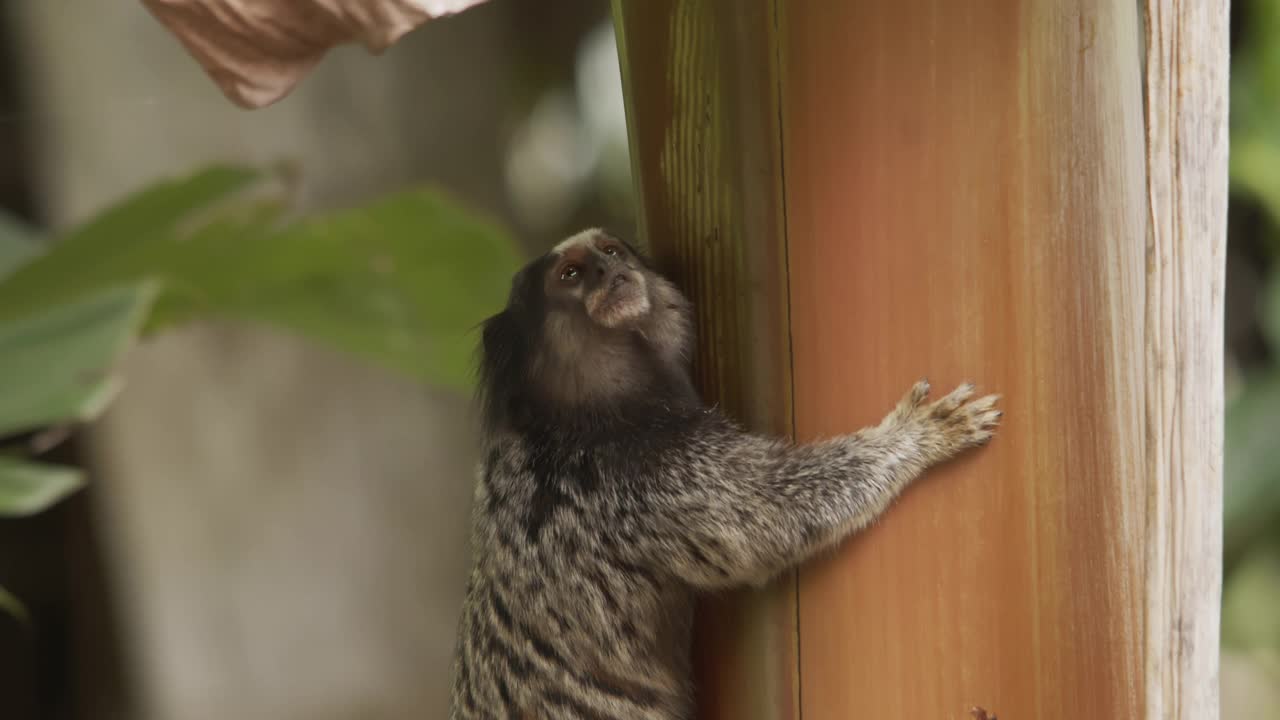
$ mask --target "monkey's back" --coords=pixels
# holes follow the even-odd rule
[[[684,585],[627,559],[624,549],[632,529],[616,510],[626,504],[616,494],[632,479],[616,477],[624,469],[610,464],[606,451],[519,439],[491,444],[481,468],[473,514],[473,566],[459,628],[450,717],[674,719],[693,715],[688,656],[692,613],[692,595]]]

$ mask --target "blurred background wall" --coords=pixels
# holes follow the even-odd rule
[[[33,614],[29,627],[0,614],[0,719],[125,719],[133,720],[418,718],[444,716],[453,627],[467,565],[466,530],[476,438],[469,397],[423,387],[294,338],[241,326],[205,324],[149,341],[128,359],[128,387],[105,421],[54,454],[92,469],[90,489],[37,517],[0,521],[0,583],[22,597]],[[357,48],[337,49],[289,99],[252,113],[235,109],[137,2],[122,0],[6,0],[0,7],[0,209],[45,227],[65,228],[140,186],[214,162],[297,163],[308,208],[342,206],[414,183],[434,182],[513,229],[531,254],[584,225],[607,225],[629,235],[634,225],[616,57],[605,0],[495,0],[457,17],[428,24],[378,59]],[[1280,165],[1280,0],[1233,2],[1232,167],[1227,310],[1227,530],[1223,630],[1223,717],[1229,720],[1280,719]]]
[[[206,324],[149,341],[127,359],[127,390],[96,429],[74,447],[95,471],[89,491],[43,516],[11,522],[0,537],[0,552],[21,546],[26,568],[12,567],[5,581],[33,609],[35,628],[0,634],[0,718],[316,719],[444,717],[454,628],[468,561],[466,543],[477,428],[466,395],[429,389],[279,333],[236,326]],[[583,222],[631,230],[624,119],[607,3],[570,0],[537,3],[495,2],[424,27],[379,59],[354,46],[334,51],[291,97],[268,109],[248,113],[232,106],[139,2],[11,0],[0,7],[0,72],[6,79],[0,126],[0,204],[54,229],[78,222],[135,188],[215,162],[297,163],[305,207],[340,206],[413,184],[434,183],[506,224],[536,253]]]

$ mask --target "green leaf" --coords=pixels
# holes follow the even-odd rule
[[[439,194],[421,190],[397,194],[361,209],[337,212],[298,223],[258,246],[252,262],[239,265],[239,272],[209,273],[201,284],[209,304],[223,314],[249,321],[269,323],[326,343],[421,380],[461,389],[471,382],[476,336],[473,330],[484,318],[501,308],[520,259],[506,235],[495,226],[479,220]],[[186,275],[195,285],[193,273]]]
[[[135,284],[154,275],[182,249],[181,244],[187,225],[198,221],[199,213],[209,211],[238,193],[247,191],[265,177],[260,173],[242,168],[215,167],[182,179],[167,181],[133,195],[52,243],[47,252],[22,266],[0,283],[0,320],[16,317],[110,287]]]
[[[271,325],[326,344],[425,382],[458,388],[469,386],[478,322],[501,308],[520,257],[505,231],[438,193],[424,189],[398,193],[364,207],[288,220],[286,195],[270,187],[268,175],[223,167],[164,184],[126,200],[69,235],[0,284],[0,317],[100,288],[154,277],[162,282],[162,292],[144,329],[148,333],[179,323],[210,316]]]
[[[1243,390],[1226,410],[1224,453],[1225,488],[1224,493],[1225,542],[1228,558],[1235,557],[1246,546],[1275,523],[1280,516],[1280,445],[1277,441],[1277,430],[1280,426],[1280,369],[1273,369],[1268,372],[1248,379]]]
[[[0,455],[0,517],[17,517],[35,514],[48,508],[83,486],[83,475],[74,468],[28,462]]]
[[[0,611],[8,614],[25,624],[30,624],[30,616],[24,604],[16,597],[0,586]]]
[[[0,211],[0,280],[11,272],[40,253],[40,246],[35,232],[16,219]]]
[[[0,322],[0,435],[32,429],[59,422],[92,419],[101,411],[117,389],[118,381],[112,371],[115,362],[136,336],[155,293],[155,284],[145,282],[132,287],[110,288],[76,301],[27,316]]]

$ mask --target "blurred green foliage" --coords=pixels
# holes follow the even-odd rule
[[[291,215],[287,185],[276,177],[241,168],[215,168],[138,193],[50,245],[48,251],[23,264],[0,283],[0,322],[106,288],[156,278],[162,287],[145,325],[148,332],[206,315],[279,326],[325,342],[423,381],[459,388],[469,385],[474,340],[467,332],[502,303],[519,256],[504,230],[434,192],[415,190],[380,199],[364,207],[300,218]]]
[[[504,230],[436,192],[419,189],[395,194],[357,208],[302,217],[292,210],[289,175],[234,167],[214,167],[142,190],[48,243],[12,219],[0,218],[0,517],[37,513],[81,486],[79,470],[33,462],[21,447],[3,442],[49,427],[94,420],[121,387],[115,363],[137,338],[197,319],[214,317],[268,325],[320,342],[427,383],[460,390],[470,385],[476,325],[504,303],[511,276],[521,258]],[[17,609],[16,601],[0,590],[0,608]]]
[[[1247,0],[1238,7],[1240,36],[1233,50],[1231,89],[1231,212],[1234,219],[1252,215],[1260,221],[1231,223],[1230,245],[1254,261],[1264,284],[1249,322],[1265,345],[1261,360],[1239,361],[1231,347],[1226,348],[1239,370],[1238,382],[1227,398],[1224,457],[1225,568],[1222,628],[1223,649],[1231,662],[1223,662],[1224,680],[1223,712],[1234,709],[1255,718],[1280,718],[1276,696],[1240,689],[1241,697],[1231,697],[1233,689],[1249,687],[1239,677],[1264,678],[1262,684],[1280,688],[1280,261],[1280,0]]]
[[[1242,4],[1245,20],[1241,25],[1241,38],[1233,53],[1231,64],[1231,180],[1233,187],[1246,201],[1259,203],[1265,208],[1273,222],[1280,222],[1280,0],[1248,0]],[[1274,252],[1280,237],[1273,228],[1266,238]]]
[[[132,286],[110,287],[71,301],[18,316],[8,321],[0,321],[0,417],[0,432],[25,431],[62,422],[90,420],[97,415],[110,399],[116,384],[110,368],[136,335],[156,294],[154,283],[145,282]],[[0,500],[0,512],[4,512],[4,503]]]
[[[26,608],[19,600],[1,586],[0,589],[0,612],[6,613],[25,623],[29,623],[30,619]]]

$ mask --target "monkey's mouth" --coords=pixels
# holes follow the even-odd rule
[[[586,305],[589,316],[600,325],[613,328],[643,316],[650,310],[650,304],[645,279],[641,274],[625,270],[617,273],[605,281],[602,286],[587,296]]]

